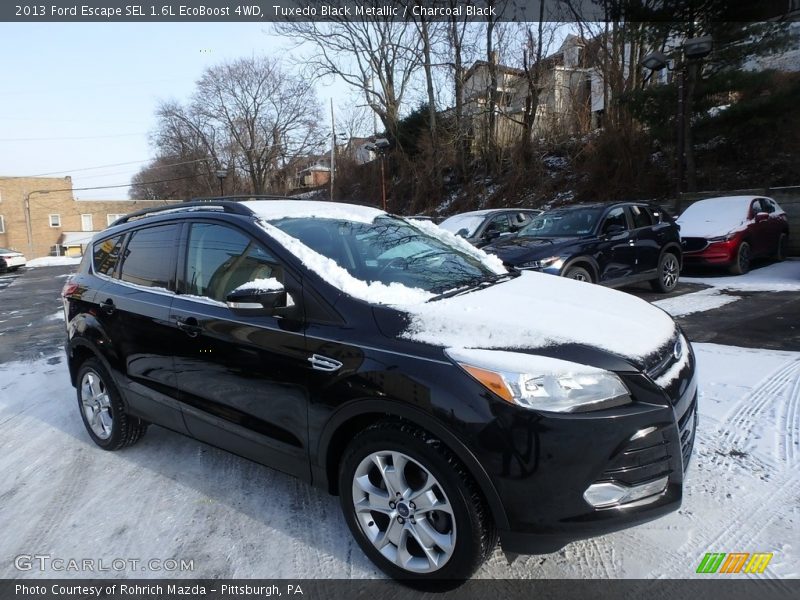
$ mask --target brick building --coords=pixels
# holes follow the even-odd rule
[[[58,254],[79,254],[94,233],[105,228],[118,217],[133,211],[161,205],[175,201],[125,200],[90,201],[73,199],[71,177],[0,177],[0,247],[14,249],[24,253],[28,259]]]

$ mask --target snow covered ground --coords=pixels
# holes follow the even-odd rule
[[[26,267],[28,268],[47,267],[69,265],[76,265],[80,263],[82,257],[54,256],[44,257],[33,259],[27,262]]]
[[[63,358],[59,355],[30,362],[9,362],[0,367],[0,577],[165,576],[164,571],[142,571],[127,566],[121,571],[76,573],[52,570],[16,571],[13,558],[22,554],[47,554],[52,558],[138,561],[173,559],[194,560],[193,571],[165,573],[177,577],[369,578],[381,576],[355,544],[340,515],[337,499],[294,479],[155,426],[137,446],[112,454],[95,447],[83,428]],[[774,552],[774,558],[761,577],[800,578],[800,354],[697,343],[701,397],[698,435],[681,510],[648,524],[600,538],[574,543],[553,555],[520,558],[509,566],[499,549],[476,576],[486,578],[620,578],[695,577],[695,569],[705,552]]]
[[[681,276],[680,282],[704,285],[709,287],[693,293],[670,297],[653,303],[665,310],[675,317],[711,310],[740,300],[738,293],[800,291],[800,260],[794,259],[757,268],[744,275],[739,276],[711,275],[704,277],[691,277]]]

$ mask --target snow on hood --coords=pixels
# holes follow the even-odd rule
[[[729,197],[711,198],[695,202],[681,214],[677,221],[681,228],[679,233],[683,237],[694,237],[709,238],[722,236],[745,227],[750,205],[754,196],[731,196]]]
[[[517,279],[473,292],[415,306],[400,307],[412,317],[409,326],[401,337],[444,347],[494,349],[532,349],[558,344],[576,343],[601,348],[617,355],[635,360],[644,358],[668,342],[675,334],[675,323],[665,312],[636,297],[599,286],[539,273],[524,272]]]

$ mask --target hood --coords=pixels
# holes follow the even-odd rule
[[[640,364],[670,341],[675,334],[676,327],[671,317],[663,311],[636,297],[600,286],[534,272],[524,272],[516,279],[458,296],[411,306],[394,306],[408,315],[408,325],[401,337],[441,347],[533,350],[557,345],[576,344],[601,349]]]
[[[549,238],[525,237],[521,236],[505,240],[499,241],[483,248],[484,251],[495,254],[505,263],[513,265],[561,254],[564,248],[571,245],[580,238],[574,237],[561,237]]]
[[[710,238],[724,236],[735,231],[742,229],[746,226],[746,221],[742,219],[722,220],[685,220],[678,219],[677,222],[680,226],[680,234],[682,238],[688,238],[692,237],[701,238]]]

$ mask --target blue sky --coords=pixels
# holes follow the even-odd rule
[[[194,83],[208,65],[253,54],[281,55],[287,52],[287,42],[270,33],[268,25],[244,23],[63,23],[0,23],[0,55],[2,59],[2,84],[0,88],[0,176],[72,175],[74,188],[125,184],[154,155],[147,138],[155,123],[154,113],[159,101],[173,99],[184,101],[192,94]],[[127,188],[76,191],[74,196],[84,199],[127,198]],[[318,88],[320,99],[326,107],[332,94],[337,105],[348,93],[342,84]],[[135,163],[96,169],[91,167]]]

